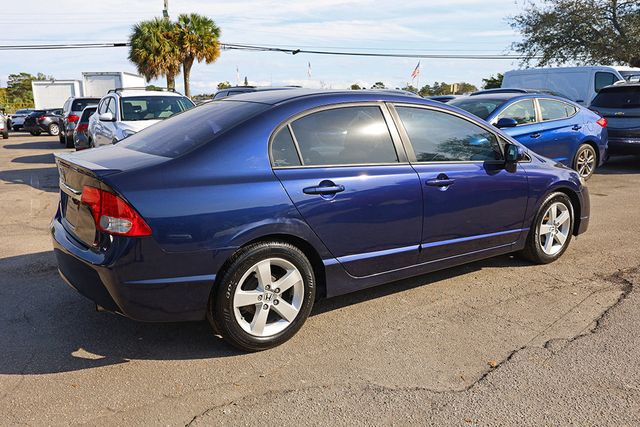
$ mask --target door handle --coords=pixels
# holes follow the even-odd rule
[[[533,138],[538,138],[542,135],[539,133],[533,133],[535,134],[531,134],[530,137]]]
[[[438,176],[440,177],[434,179],[430,179],[426,181],[426,185],[430,186],[439,187],[447,187],[454,184],[455,180],[456,179],[451,179],[445,176],[446,177],[442,177]]]
[[[345,187],[342,185],[337,185],[330,183],[333,185],[321,185],[303,188],[303,192],[306,194],[313,195],[330,195],[345,191]]]
[[[572,130],[577,131],[581,129],[582,127],[581,125],[577,125],[577,124],[573,126],[572,129]]]

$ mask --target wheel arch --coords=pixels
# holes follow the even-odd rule
[[[552,189],[542,200],[546,200],[548,196],[556,192],[559,192],[564,194],[570,199],[574,213],[574,221],[572,234],[577,236],[580,225],[582,209],[581,202],[579,197],[577,193],[571,188],[567,186],[560,186]]]
[[[587,139],[582,140],[578,146],[576,150],[576,154],[574,156],[572,167],[575,167],[575,163],[577,159],[577,154],[579,147],[586,144],[586,145],[590,145],[594,150],[596,154],[596,168],[600,165],[601,159],[600,147],[596,141],[590,138],[585,138]]]

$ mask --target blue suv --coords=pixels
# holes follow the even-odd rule
[[[536,263],[552,263],[566,251],[573,236],[586,232],[589,222],[589,192],[577,172],[534,154],[500,130],[461,110],[413,96],[374,91],[311,91],[299,89],[250,93],[213,101],[163,120],[114,145],[56,156],[60,179],[60,203],[50,228],[60,273],[73,287],[105,309],[142,321],[210,320],[211,326],[236,347],[249,351],[268,349],[291,338],[307,319],[317,296],[332,297],[388,282],[515,251]]]
[[[458,107],[479,117],[499,128],[538,154],[557,161],[576,170],[582,178],[589,179],[596,167],[603,164],[607,157],[607,146],[608,140],[606,119],[583,107],[566,99],[542,93],[528,93],[524,90],[510,90],[501,89],[476,92],[469,96],[452,100],[447,104]]]

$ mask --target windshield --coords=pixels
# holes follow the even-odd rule
[[[618,86],[601,90],[592,102],[592,106],[597,107],[619,109],[632,108],[636,108],[640,107],[640,86]]]
[[[453,105],[475,115],[485,121],[493,112],[507,101],[506,99],[474,98],[468,97],[470,98],[461,98],[452,100],[448,102],[448,105]]]
[[[188,98],[180,96],[138,96],[136,97],[126,97],[121,99],[121,113],[123,121],[160,120],[165,119],[173,115],[184,111],[193,107],[194,105]]]
[[[129,149],[166,157],[177,157],[211,141],[215,136],[264,111],[270,107],[269,105],[249,102],[227,101],[213,101],[192,109],[148,128],[123,140],[118,145]]]

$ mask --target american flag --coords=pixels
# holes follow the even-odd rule
[[[419,61],[414,69],[411,74],[411,78],[414,79],[420,74],[420,61]]]

